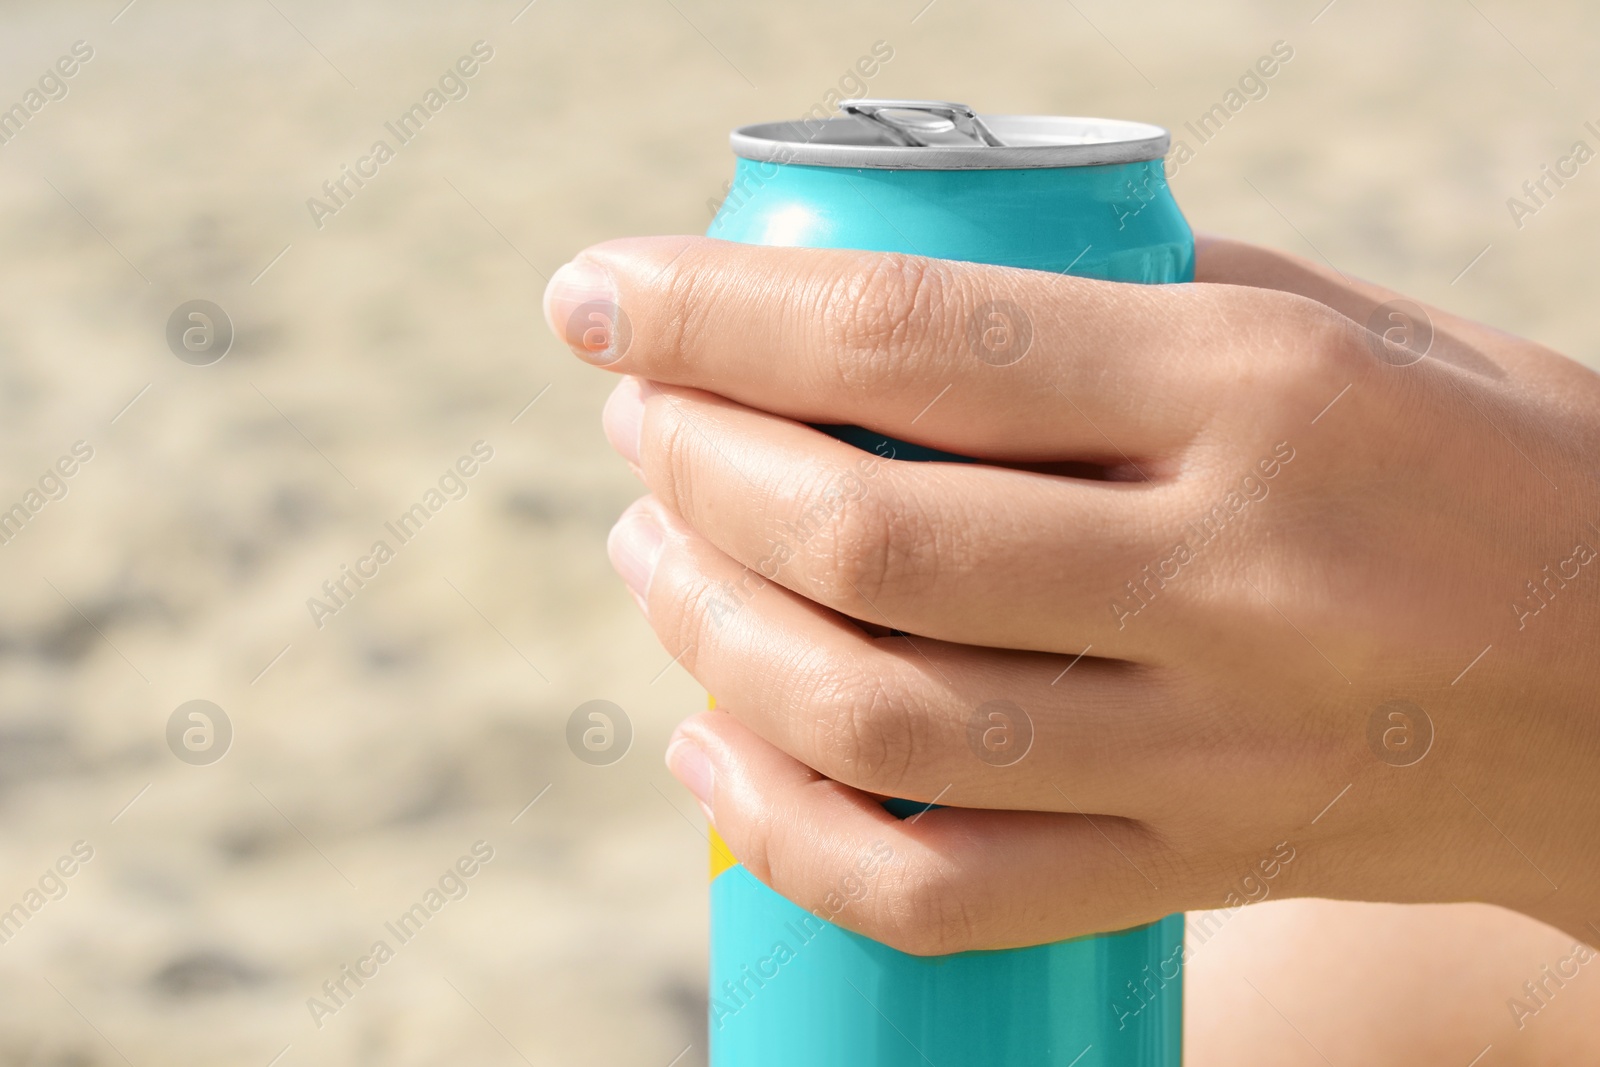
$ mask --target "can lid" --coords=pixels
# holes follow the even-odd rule
[[[735,129],[729,139],[735,155],[755,161],[852,168],[952,170],[1068,167],[1148,161],[1164,158],[1170,144],[1170,134],[1159,126],[1123,120],[1039,115],[979,115],[966,105],[952,102],[881,99],[854,99],[840,102],[840,117],[754,124]]]

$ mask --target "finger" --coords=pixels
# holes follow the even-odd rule
[[[1165,815],[1183,801],[1169,788],[1216,739],[1193,745],[1196,725],[1159,674],[1110,659],[980,649],[900,636],[871,637],[859,627],[741,567],[647,497],[625,514],[612,538],[612,553],[624,575],[634,568],[623,556],[654,543],[655,562],[642,580],[648,618],[667,651],[755,733],[812,768],[857,788],[925,803],[1054,811],[1093,811],[1144,818]]]
[[[1385,301],[1402,298],[1400,293],[1344,274],[1336,269],[1284,252],[1217,235],[1196,235],[1196,282],[1242,286],[1297,294],[1316,301],[1355,321],[1364,323],[1372,311]]]
[[[1473,371],[1500,378],[1505,357],[1499,350],[1507,335],[1391,289],[1347,274],[1335,268],[1283,252],[1223,237],[1207,235],[1196,237],[1196,281],[1249,287],[1295,294],[1316,301],[1379,336],[1399,325],[1411,335],[1405,343],[1422,354]]]
[[[1017,461],[1074,459],[1114,466],[1164,456],[1181,447],[1210,416],[1213,399],[1245,370],[1260,373],[1259,361],[1295,346],[1263,346],[1267,356],[1233,355],[1240,320],[1258,326],[1282,317],[1258,307],[1282,299],[1242,288],[1218,298],[1192,286],[1149,286],[1071,278],[1057,274],[883,253],[747,246],[699,238],[641,238],[609,242],[586,251],[551,279],[545,309],[553,328],[593,361],[656,381],[700,388],[804,422],[861,425],[896,438],[963,455]]]
[[[752,874],[801,907],[908,953],[930,955],[1035,944],[1134,926],[1182,907],[1183,892],[1170,859],[1147,827],[1129,820],[1079,815],[938,808],[902,822],[887,813],[875,798],[823,777],[755,735],[731,715],[714,710],[682,723],[668,748],[668,765],[710,811],[712,822],[736,858]],[[846,878],[871,870],[870,881],[842,904],[840,889]]]
[[[985,646],[1074,653],[1093,643],[1101,655],[1139,659],[1167,651],[1160,639],[1187,615],[1186,605],[1203,583],[1177,581],[1182,565],[1170,559],[1165,579],[1154,571],[1188,534],[1163,517],[1197,510],[1179,505],[1193,492],[1187,483],[1103,483],[974,464],[899,462],[863,452],[817,431],[702,392],[649,388],[632,378],[621,383],[606,409],[609,431],[662,502],[735,560],[810,599],[863,621],[937,639]],[[1165,598],[1157,625],[1128,625],[1159,591]]]

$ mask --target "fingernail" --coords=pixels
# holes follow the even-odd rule
[[[623,457],[635,466],[639,466],[640,440],[644,410],[644,398],[641,380],[629,375],[621,381],[608,400],[603,411],[602,421],[605,434],[612,445]]]
[[[709,819],[713,793],[714,773],[712,764],[705,750],[699,745],[683,735],[677,735],[669,744],[665,756],[668,770],[697,798]]]
[[[569,344],[577,355],[589,362],[599,365],[611,364],[625,353],[632,332],[627,319],[618,304],[618,294],[610,275],[602,266],[581,258],[563,265],[549,280],[543,298],[544,313],[550,329]]]
[[[641,508],[626,514],[611,530],[607,543],[608,554],[615,569],[630,589],[642,601],[646,600],[652,577],[664,545],[664,534],[654,518]]]

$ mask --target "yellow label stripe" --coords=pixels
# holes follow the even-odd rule
[[[708,828],[710,844],[710,879],[714,880],[719,875],[739,863],[728,848],[726,844],[714,828]]]
[[[738,863],[726,844],[714,828],[708,826],[708,833],[710,844],[710,860],[709,871],[711,880]],[[716,710],[715,697],[708,694],[708,710]]]

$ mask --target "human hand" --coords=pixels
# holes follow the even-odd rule
[[[1524,911],[1592,942],[1600,935],[1600,722],[1600,527],[1600,378],[1552,351],[1430,308],[1391,318],[1394,293],[1276,253],[1218,239],[1201,244],[1197,284],[1148,287],[887,254],[745,247],[695,237],[615,241],[587,251],[551,282],[545,313],[580,354],[625,375],[605,410],[606,433],[652,490],[612,531],[611,555],[665,645],[725,708],[682,724],[668,758],[749,870],[804,907],[814,907],[871,841],[889,841],[898,860],[840,921],[908,952],[937,953],[1035,943],[1134,925],[1173,911],[1217,907],[1272,862],[1276,894],[1410,902],[1480,899]],[[901,463],[848,446],[805,424],[846,422],[983,463]],[[1032,335],[1024,358],[1000,367],[972,345],[989,301],[1007,301]],[[943,805],[912,821],[887,815],[876,794]],[[1410,348],[1381,342],[1366,323],[1412,328]]]

